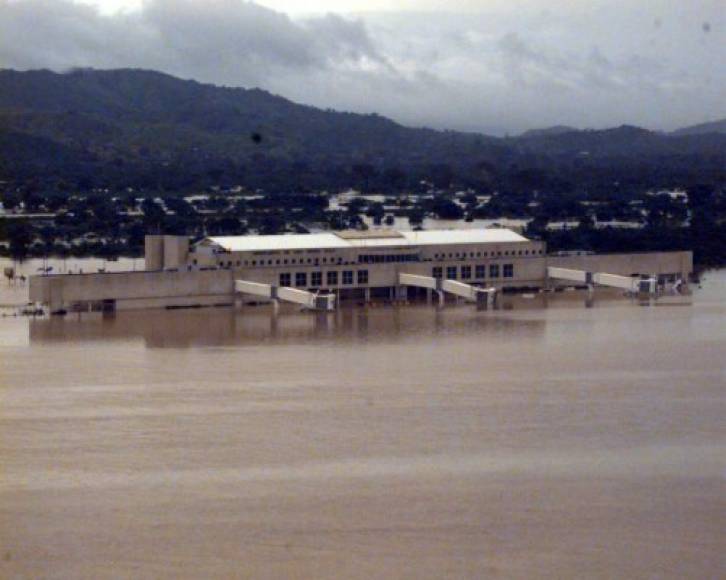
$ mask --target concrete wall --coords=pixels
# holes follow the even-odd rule
[[[189,238],[185,236],[163,236],[163,254],[164,258],[163,269],[168,270],[186,268],[189,255]]]
[[[145,270],[150,271],[169,270],[186,268],[189,257],[189,238],[185,236],[159,235],[147,235],[145,238]]]
[[[157,271],[163,269],[164,257],[163,246],[164,248],[164,236],[158,235],[147,235],[145,238],[145,269],[148,271]]]
[[[221,304],[234,302],[234,286],[232,272],[224,270],[213,271],[180,271],[103,273],[93,274],[37,276],[30,277],[29,295],[31,301],[48,304],[52,312],[63,309],[69,310],[79,303],[89,303],[115,299],[115,308],[120,310],[124,309]]]

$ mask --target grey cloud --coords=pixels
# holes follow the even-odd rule
[[[302,23],[294,22],[286,15],[249,2],[237,0],[148,0],[139,12],[102,17],[95,9],[65,0],[32,0],[16,1],[0,0],[0,62],[1,66],[21,68],[44,67],[59,69],[77,66],[138,66],[152,68],[160,67],[169,72],[219,82],[238,84],[263,81],[266,75],[284,69],[324,68],[333,63],[356,62],[364,58],[383,63],[381,55],[376,53],[363,25],[334,15],[309,20]]]
[[[568,0],[517,0],[468,3],[469,13],[423,12],[364,14],[355,17],[332,14],[297,19],[243,0],[147,0],[140,11],[107,16],[68,0],[0,0],[0,66],[22,69],[43,67],[61,70],[77,66],[150,68],[206,82],[243,86],[259,86],[306,104],[387,115],[407,124],[502,132],[554,124],[601,127],[629,123],[665,129],[726,116],[723,100],[726,86],[723,64],[726,60],[726,15],[719,0],[691,0],[681,3],[664,0],[636,3],[631,0],[594,0],[574,4]]]

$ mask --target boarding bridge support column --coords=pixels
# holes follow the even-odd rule
[[[276,316],[279,312],[279,300],[277,296],[277,292],[278,288],[275,286],[271,286],[270,291],[270,297],[272,301],[273,307],[273,312]]]
[[[482,310],[492,309],[496,308],[498,301],[498,293],[497,289],[492,287],[487,289],[479,289],[479,292],[477,292],[476,297],[477,307]]]
[[[407,301],[408,297],[408,286],[402,285],[398,285],[395,287],[396,291],[396,299],[400,301]]]

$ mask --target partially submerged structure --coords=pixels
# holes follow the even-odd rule
[[[331,309],[338,300],[368,301],[377,299],[400,300],[437,296],[442,300],[445,292],[487,305],[499,290],[536,289],[559,284],[602,284],[633,291],[654,289],[657,284],[687,280],[692,271],[692,252],[668,252],[600,255],[576,252],[563,255],[547,256],[545,243],[528,239],[506,228],[421,231],[371,230],[264,236],[207,237],[192,245],[185,236],[146,236],[145,271],[131,272],[37,276],[30,279],[30,300],[48,305],[52,312],[154,308],[171,308],[232,305],[239,301],[285,300],[316,309]]]

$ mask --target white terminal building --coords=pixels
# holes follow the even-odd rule
[[[298,234],[207,237],[193,244],[186,237],[158,235],[145,237],[145,271],[89,274],[36,276],[31,278],[30,295],[32,301],[48,305],[52,312],[166,307],[170,308],[231,305],[265,295],[255,289],[265,287],[274,299],[278,291],[290,296],[299,293],[334,295],[336,301],[412,300],[454,288],[454,294],[466,285],[475,295],[479,288],[497,290],[536,289],[556,284],[550,273],[571,269],[581,272],[568,281],[597,282],[599,273],[624,277],[656,276],[663,280],[687,279],[692,271],[692,252],[670,252],[598,255],[582,252],[553,256],[547,254],[545,243],[528,239],[513,231],[501,228],[415,231],[376,230]]]
[[[195,245],[187,258],[187,266],[194,269],[217,268],[233,270],[239,278],[271,285],[337,293],[341,299],[351,298],[402,297],[397,275],[402,272],[496,287],[538,286],[544,275],[544,243],[530,240],[508,229],[480,229],[475,230],[402,231],[386,230],[349,231],[291,235],[216,237],[206,238]]]

